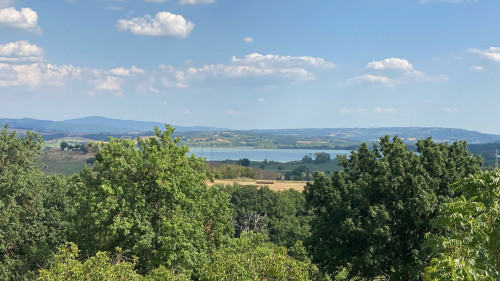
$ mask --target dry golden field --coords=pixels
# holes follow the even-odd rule
[[[269,186],[270,189],[276,191],[281,191],[285,190],[292,189],[299,191],[303,190],[306,184],[306,181],[274,181],[274,184],[258,184],[259,180],[245,179],[229,179],[227,180],[215,180],[215,183],[208,182],[209,185],[218,184],[231,185],[234,183],[241,185],[256,185],[260,187],[265,186]]]

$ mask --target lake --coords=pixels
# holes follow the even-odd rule
[[[207,161],[239,160],[240,159],[246,158],[252,161],[262,161],[266,158],[268,161],[285,162],[300,160],[306,155],[320,152],[324,152],[330,154],[333,160],[338,155],[349,154],[351,150],[338,150],[304,149],[261,149],[241,147],[235,148],[224,148],[216,147],[212,148],[208,147],[204,148],[196,147],[191,147],[188,155],[193,154],[200,157],[206,158]]]

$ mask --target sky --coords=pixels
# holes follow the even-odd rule
[[[0,118],[32,118],[50,120],[61,120],[91,116],[161,122],[184,126],[208,126],[235,129],[377,127],[415,126],[420,127],[450,127],[500,134],[500,0],[188,0],[0,0]]]

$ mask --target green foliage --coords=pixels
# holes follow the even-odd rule
[[[313,163],[318,164],[326,163],[330,161],[331,159],[331,158],[330,154],[323,152],[319,152],[314,154],[315,155],[315,159],[314,159]]]
[[[439,204],[455,194],[451,184],[467,175],[479,171],[481,160],[472,157],[465,142],[456,142],[450,145],[443,143],[437,144],[428,139],[417,143],[419,154],[408,151],[402,140],[396,137],[392,140],[386,135],[371,151],[365,143],[348,157],[339,157],[339,164],[344,167],[344,171],[336,172],[328,179],[316,173],[313,183],[308,183],[306,187],[306,197],[315,215],[311,223],[312,236],[307,241],[315,262],[324,270],[333,276],[345,269],[349,268],[349,277],[372,278],[383,276],[394,280],[418,280],[423,269],[431,253],[430,249],[422,249],[421,245],[424,240],[424,235],[430,231],[429,220],[435,217]]]
[[[440,234],[429,234],[425,245],[439,253],[425,270],[424,280],[500,280],[500,173],[496,171],[479,174],[469,177],[457,184],[457,189],[464,194],[452,202],[441,204],[439,215],[431,221],[432,225],[439,230]]]
[[[245,158],[238,160],[238,165],[246,167],[249,167],[250,165],[250,160],[246,158]]]
[[[93,169],[85,169],[78,177],[79,190],[74,204],[78,206],[78,214],[75,218],[76,230],[72,235],[73,241],[81,246],[84,257],[89,257],[100,251],[114,252],[115,247],[123,248],[123,255],[140,257],[137,265],[140,273],[146,273],[160,265],[190,274],[197,269],[200,262],[207,258],[208,253],[229,238],[232,232],[228,195],[213,188],[207,188],[205,183],[206,177],[203,167],[203,160],[194,156],[186,157],[187,147],[178,147],[178,139],[172,139],[173,128],[167,126],[163,133],[155,127],[156,138],[138,139],[138,148],[132,140],[110,138],[109,143],[103,145],[95,156],[96,163]]]
[[[216,179],[233,179],[242,177],[255,179],[257,174],[253,168],[236,165],[224,164],[218,166],[206,164],[205,169],[208,174],[213,174]]]
[[[176,275],[172,272],[163,268],[155,270],[146,276],[139,275],[134,268],[137,260],[136,258],[130,260],[123,256],[118,249],[116,257],[112,259],[104,252],[99,252],[94,256],[84,261],[83,263],[78,260],[78,249],[76,245],[72,243],[68,243],[59,249],[59,253],[55,257],[55,263],[50,268],[41,270],[38,280],[43,281],[81,281],[88,280],[111,281],[117,280],[128,281],[138,281],[171,280],[175,281],[188,280],[185,276],[180,275]]]
[[[202,266],[201,280],[285,280],[309,280],[309,264],[292,258],[289,256],[285,247],[279,247],[267,242],[266,236],[260,233],[245,232],[238,238],[232,239],[228,245],[214,252],[211,257],[210,261]]]
[[[68,184],[65,179],[53,176],[46,176],[39,170],[40,166],[38,160],[43,143],[42,139],[36,134],[29,132],[22,139],[13,133],[9,134],[6,128],[0,132],[0,280],[29,280],[34,278],[38,269],[49,264],[56,249],[64,240],[64,236],[67,225],[66,217],[69,210],[67,198]]]
[[[257,186],[241,186],[235,185],[226,187],[231,196],[231,200],[234,210],[234,221],[237,238],[242,233],[250,231],[267,233],[269,235],[271,242],[290,247],[299,240],[304,240],[309,234],[309,222],[312,216],[307,209],[304,195],[296,190],[289,190],[278,192],[273,191],[267,187],[257,188]]]

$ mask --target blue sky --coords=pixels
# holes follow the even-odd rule
[[[241,129],[264,128],[422,126],[453,127],[500,134],[500,24],[500,1],[488,0],[308,0],[73,0],[33,1],[0,0],[0,117],[60,120],[95,115],[115,118],[164,122],[186,126],[197,125]]]

